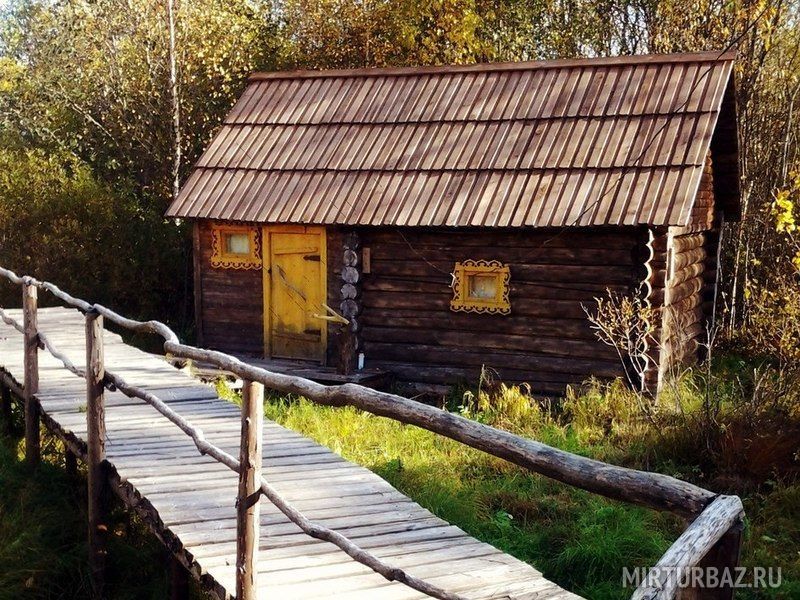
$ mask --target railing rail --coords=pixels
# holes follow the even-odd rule
[[[22,277],[0,266],[0,275],[26,289],[44,289],[81,313],[99,315],[122,327],[133,331],[161,335],[165,354],[209,363],[240,377],[251,395],[258,384],[279,392],[295,394],[326,406],[350,406],[440,434],[532,471],[573,486],[614,499],[675,513],[694,521],[657,564],[660,573],[695,566],[715,554],[720,568],[734,568],[738,562],[739,535],[743,514],[739,497],[722,496],[670,476],[620,467],[577,455],[393,394],[370,389],[356,384],[327,386],[299,377],[277,373],[247,364],[228,354],[183,344],[169,327],[158,321],[140,321],[129,319],[99,304],[92,304],[70,295],[51,283]],[[456,600],[459,596],[432,585],[388,564],[335,531],[312,522],[293,507],[260,475],[260,465],[249,459],[246,464],[242,457],[253,457],[254,439],[250,432],[260,426],[254,420],[254,401],[243,402],[242,425],[242,443],[239,460],[208,442],[200,429],[195,427],[153,394],[133,385],[106,368],[103,379],[105,387],[145,401],[190,437],[200,453],[209,456],[240,474],[239,504],[245,501],[246,506],[237,508],[237,591],[245,598],[255,589],[254,544],[258,522],[251,509],[257,510],[257,499],[247,492],[258,482],[258,495],[264,495],[288,518],[310,536],[333,543],[353,558],[390,580],[401,582],[429,596],[447,600]],[[679,584],[667,578],[646,580],[634,593],[634,598],[675,598]],[[85,378],[86,373],[79,369],[40,332],[36,332],[34,348],[46,349],[72,373]],[[24,333],[26,329],[0,308],[0,319]],[[36,400],[26,395],[26,413],[35,414]],[[733,594],[729,589],[722,589],[717,597],[728,598]],[[722,546],[735,547],[735,551],[719,551]],[[725,518],[715,518],[723,505]],[[697,531],[702,533],[702,545],[697,544]],[[31,455],[39,451],[32,447]]]

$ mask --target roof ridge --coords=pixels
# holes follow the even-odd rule
[[[478,63],[463,65],[438,65],[395,67],[377,67],[346,69],[318,70],[292,70],[265,72],[256,72],[250,75],[249,81],[285,79],[398,76],[410,76],[424,74],[452,74],[476,72],[495,72],[590,66],[614,66],[699,62],[725,62],[735,60],[736,50],[726,51],[712,51],[660,54],[629,55],[606,57],[588,57],[527,61]]]

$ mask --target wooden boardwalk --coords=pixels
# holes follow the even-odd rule
[[[536,569],[469,536],[416,504],[369,470],[348,462],[329,449],[267,420],[264,426],[264,474],[278,492],[310,518],[341,533],[378,556],[416,576],[471,599],[557,599],[578,598],[545,579]],[[107,455],[113,489],[134,510],[140,514],[173,553],[217,596],[228,599],[234,595],[237,474],[213,459],[200,455],[190,439],[148,404],[117,393],[106,392]],[[370,600],[400,600],[426,597],[402,584],[389,582],[331,544],[309,537],[264,499],[262,503],[259,564],[259,597],[284,600],[335,597]],[[200,384],[159,357],[124,344],[120,336],[105,331],[106,366],[126,380],[156,394],[203,431],[209,441],[234,455],[239,452],[240,410],[217,396],[213,388]],[[68,372],[48,352],[39,352],[39,398],[45,424],[81,456],[86,451],[85,381]],[[84,320],[79,312],[63,308],[39,309],[39,329],[79,367],[85,363]],[[10,326],[0,323],[0,363],[4,383],[19,393],[23,375],[23,336]],[[21,322],[21,310],[7,312]]]

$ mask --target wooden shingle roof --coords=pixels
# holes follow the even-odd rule
[[[254,75],[168,211],[168,216],[279,223],[427,226],[494,226],[681,225],[687,222],[732,72],[733,54],[705,53],[475,65],[471,66],[262,73]]]

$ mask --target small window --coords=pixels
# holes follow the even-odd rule
[[[212,249],[211,266],[217,268],[248,269],[259,269],[262,265],[259,234],[257,228],[243,226],[213,225],[212,230]]]
[[[451,310],[456,311],[484,313],[505,314],[510,314],[509,288],[510,272],[509,267],[497,261],[478,261],[469,260],[455,264],[453,286],[454,296],[451,302]]]
[[[223,238],[225,241],[225,254],[244,255],[249,256],[251,253],[251,249],[250,236],[245,233],[224,233]]]

